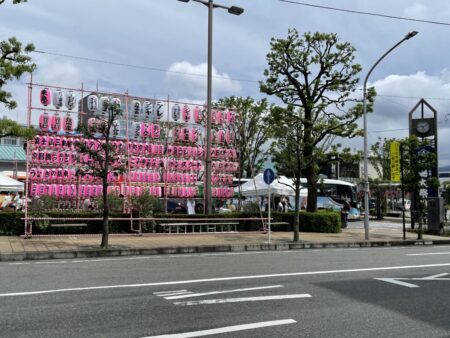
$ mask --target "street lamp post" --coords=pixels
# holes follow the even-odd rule
[[[363,88],[363,107],[364,141],[364,193],[365,197],[364,202],[364,208],[365,212],[364,217],[365,239],[369,241],[369,191],[368,168],[368,151],[367,128],[367,104],[366,99],[367,93],[366,88],[369,77],[376,66],[391,52],[402,43],[407,40],[415,36],[419,32],[413,31],[405,35],[405,37],[392,47],[379,58],[371,68],[365,78]]]
[[[204,196],[205,196],[205,210],[206,214],[211,214],[212,210],[211,177],[211,112],[212,90],[212,50],[213,8],[222,8],[227,10],[229,14],[239,15],[243,13],[245,9],[234,6],[229,7],[217,4],[212,0],[205,1],[201,0],[192,0],[203,4],[208,7],[208,49],[207,72],[207,104],[206,127],[206,148],[205,171]],[[186,3],[191,0],[177,0]]]

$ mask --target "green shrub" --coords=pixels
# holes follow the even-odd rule
[[[314,213],[308,212],[300,212],[300,230],[306,232],[334,233],[339,233],[341,229],[341,218],[339,212],[331,211],[319,211]]]
[[[339,233],[341,226],[341,220],[339,212],[331,211],[321,210],[313,213],[301,211],[299,215],[299,225],[300,231],[305,232],[336,233]],[[290,225],[275,225],[271,228],[275,231],[293,231],[293,227],[295,216],[294,212],[283,213],[275,212],[270,215],[272,216],[274,222],[286,222]]]
[[[0,215],[0,236],[18,236],[24,233],[24,222],[21,218],[25,217],[23,212],[2,212]]]
[[[300,231],[309,232],[321,232],[336,233],[340,232],[341,220],[338,212],[324,211],[319,211],[315,213],[302,212],[300,214]],[[63,234],[86,233],[96,234],[102,232],[102,220],[87,220],[86,222],[67,219],[52,222],[61,224],[68,223],[87,223],[87,227],[79,228],[78,227],[56,228],[49,227],[41,228],[33,225],[33,234]],[[237,231],[257,231],[262,228],[262,224],[260,220],[261,214],[258,212],[234,212],[229,213],[209,215],[209,218],[243,218],[238,221]],[[20,212],[13,212],[9,213],[0,213],[0,235],[20,235],[24,233],[24,221],[20,218],[24,218],[24,214]],[[159,218],[165,218],[165,221],[156,221],[153,227],[143,227],[143,232],[162,232],[159,223],[177,222],[177,219],[200,219],[208,217],[200,214],[194,215],[176,214],[154,213],[152,217]],[[293,226],[295,214],[292,212],[286,213],[274,212],[270,214],[274,222],[285,222],[289,224],[285,225],[272,225],[272,231],[293,231]],[[56,218],[102,218],[101,214],[97,212],[46,211],[46,216]],[[131,228],[130,220],[110,221],[110,233],[132,233]],[[129,215],[118,213],[111,213],[110,218],[128,218]],[[137,228],[137,221],[134,221],[134,227]],[[267,217],[267,213],[263,212],[263,217]]]

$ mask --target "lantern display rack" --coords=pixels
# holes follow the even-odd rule
[[[113,123],[110,143],[117,149],[121,160],[127,167],[124,175],[111,171],[108,189],[127,198],[141,194],[145,190],[158,198],[171,199],[202,199],[198,194],[199,179],[203,176],[205,161],[204,115],[206,110],[203,105],[172,101],[168,98],[164,100],[133,96],[123,93],[109,93],[85,90],[82,86],[78,89],[38,84],[30,82],[28,88],[28,103],[27,126],[37,125],[37,134],[33,141],[27,143],[27,169],[26,192],[27,198],[46,195],[55,196],[60,207],[79,208],[83,198],[102,196],[102,187],[99,179],[85,173],[83,169],[89,164],[89,157],[78,152],[76,142],[99,144],[99,138],[87,139],[77,131],[76,125],[94,125],[104,117],[109,104],[118,104],[124,114]],[[237,152],[234,147],[235,136],[233,132],[236,118],[236,113],[227,109],[214,110],[212,140],[212,196],[216,199],[227,199],[233,196],[233,176],[238,170]]]

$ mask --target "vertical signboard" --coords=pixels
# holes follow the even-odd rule
[[[396,141],[394,141],[390,143],[390,167],[391,179],[390,177],[391,182],[400,182],[401,173],[400,168],[400,143]]]

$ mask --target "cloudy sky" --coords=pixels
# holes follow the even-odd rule
[[[371,75],[370,84],[375,86],[379,95],[376,100],[375,112],[368,117],[369,142],[373,143],[380,137],[405,137],[408,132],[408,113],[420,98],[424,98],[438,110],[439,148],[440,165],[450,165],[450,71],[450,1],[446,0],[381,0],[375,1],[349,0],[345,1],[317,0],[304,2],[353,10],[448,23],[444,24],[433,24],[340,12],[292,4],[275,0],[221,0],[221,4],[241,6],[246,10],[241,16],[230,15],[224,10],[216,9],[214,16],[214,98],[232,95],[263,97],[259,92],[258,81],[262,79],[271,37],[286,37],[288,28],[294,27],[301,33],[306,31],[336,32],[341,40],[350,42],[357,48],[357,62],[363,66],[362,79],[374,62],[409,31],[416,30],[419,34],[399,47],[382,62]],[[12,0],[7,0],[0,8],[0,41],[14,35],[23,42],[33,42],[38,50],[46,53],[32,53],[38,69],[34,75],[34,82],[77,88],[83,83],[85,87],[109,91],[128,92],[140,96],[204,101],[206,94],[207,8],[192,1],[188,4],[175,0],[30,0],[26,4],[12,5]],[[25,122],[27,77],[6,87],[14,94],[20,106],[16,111],[7,111],[0,106],[0,113]],[[348,143],[356,149],[363,149],[363,138]],[[104,60],[110,63],[92,62],[81,58]],[[140,67],[119,66],[111,63],[128,64]]]

